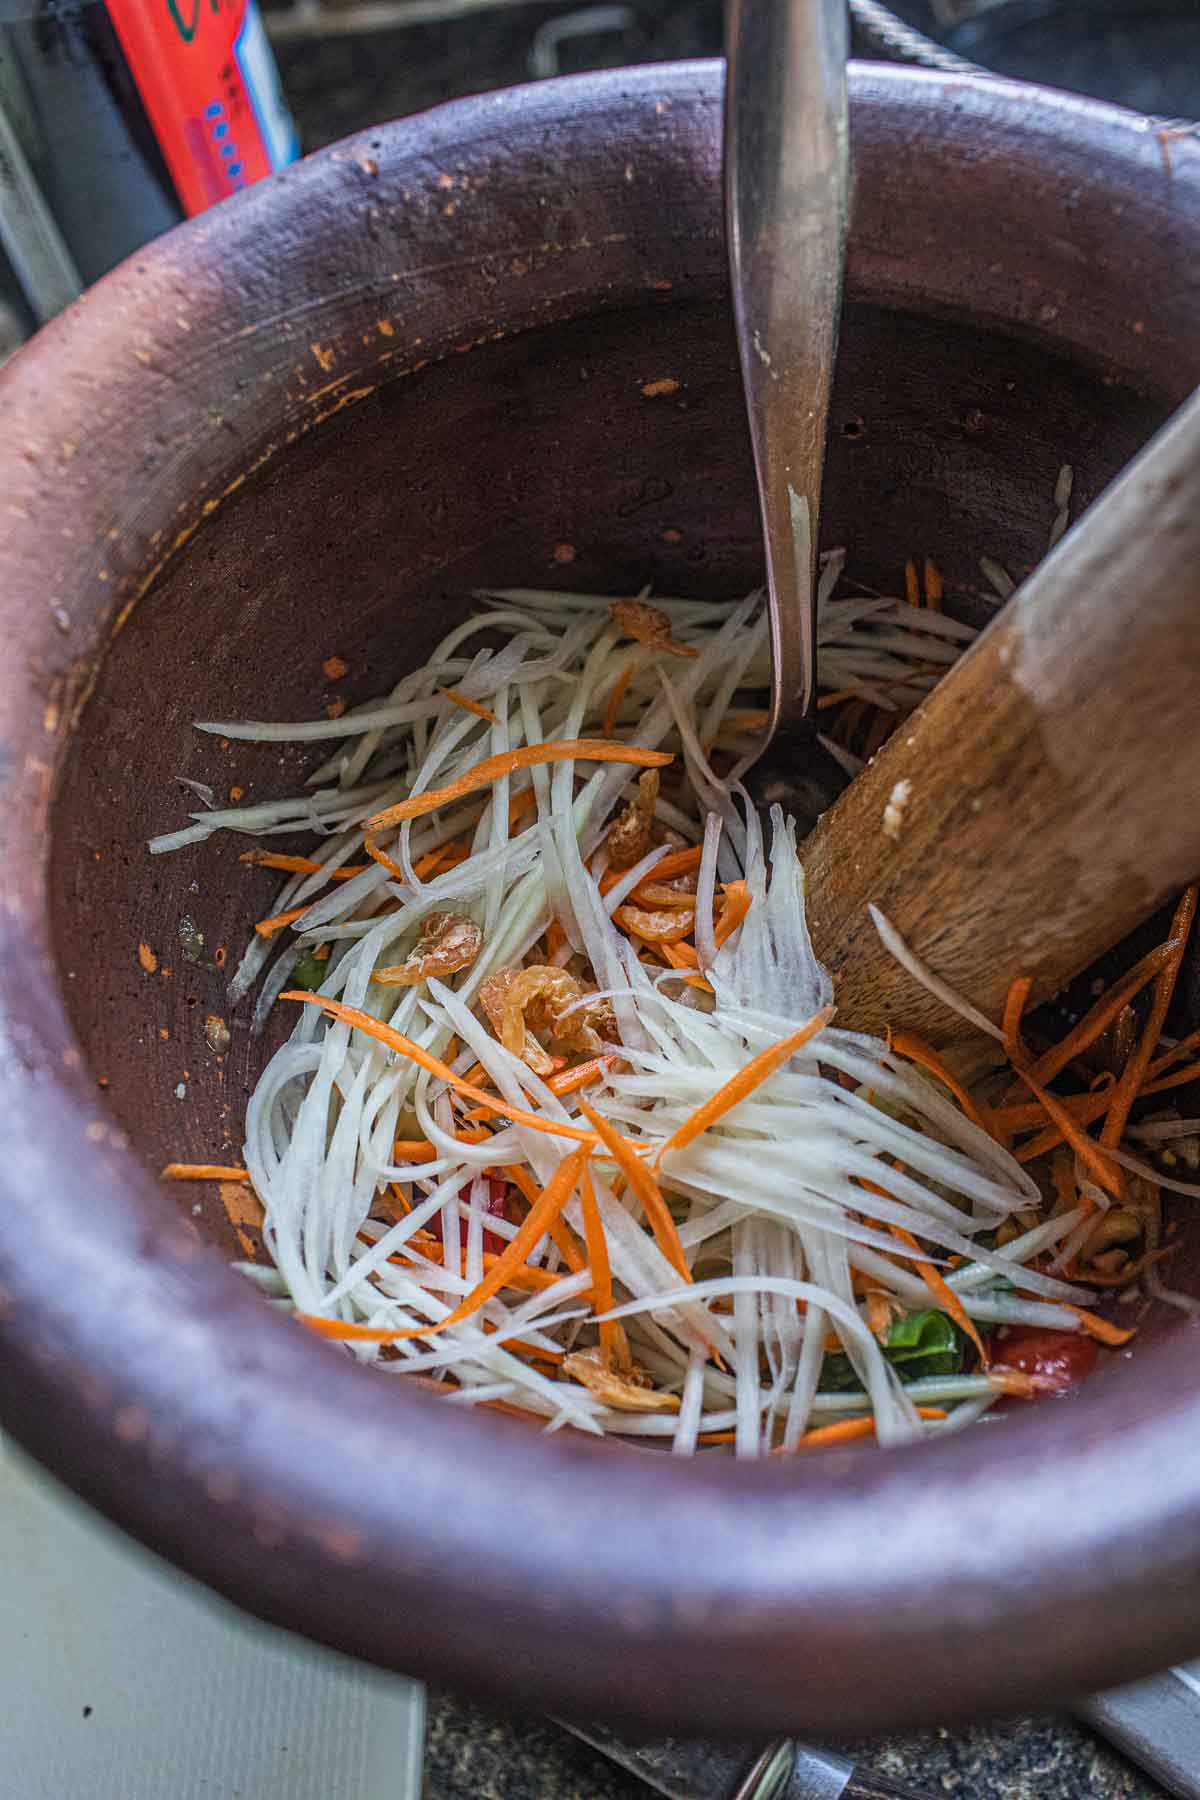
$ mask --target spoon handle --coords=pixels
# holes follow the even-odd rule
[[[835,354],[847,209],[848,159],[846,0],[729,0],[725,152],[726,219],[741,363],[763,510],[776,676],[771,731],[789,733],[805,719],[815,699],[815,600],[816,530],[830,388]]]

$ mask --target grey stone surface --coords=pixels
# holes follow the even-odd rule
[[[1079,1725],[1066,1718],[1044,1718],[953,1732],[936,1730],[876,1742],[862,1741],[837,1746],[861,1765],[900,1780],[931,1797],[956,1796],[960,1800],[1166,1800],[1162,1790]],[[546,1720],[491,1713],[447,1694],[430,1693],[426,1753],[425,1800],[646,1800],[648,1790],[614,1765]]]

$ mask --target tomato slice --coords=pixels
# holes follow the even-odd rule
[[[995,1367],[1014,1369],[1054,1384],[1043,1391],[1052,1395],[1061,1394],[1080,1384],[1094,1369],[1098,1355],[1098,1347],[1095,1341],[1083,1333],[1031,1327],[1013,1327],[1007,1329],[994,1347],[993,1362]]]

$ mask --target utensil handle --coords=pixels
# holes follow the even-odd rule
[[[907,974],[881,944],[866,907],[876,902],[919,956],[993,1020],[1000,1019],[1008,983],[1018,975],[1033,979],[1032,1003],[1047,998],[1200,871],[1200,405],[1194,395],[1031,576],[970,650],[824,816],[802,850],[815,952],[833,972],[840,1024],[876,1033],[895,1023],[944,1039],[971,1030]]]
[[[762,495],[769,570],[779,576],[772,622],[777,683],[772,730],[793,730],[814,703],[816,522],[841,290],[848,174],[847,80],[848,41],[845,0],[731,0],[728,7],[725,142],[726,221],[745,388]]]

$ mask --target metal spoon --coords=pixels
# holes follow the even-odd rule
[[[848,780],[843,767],[818,741],[816,721],[816,578],[820,490],[841,295],[848,201],[847,40],[845,0],[729,0],[725,128],[725,205],[735,317],[763,521],[773,660],[772,706],[766,740],[748,771],[748,786],[757,805],[780,802],[806,833]]]

